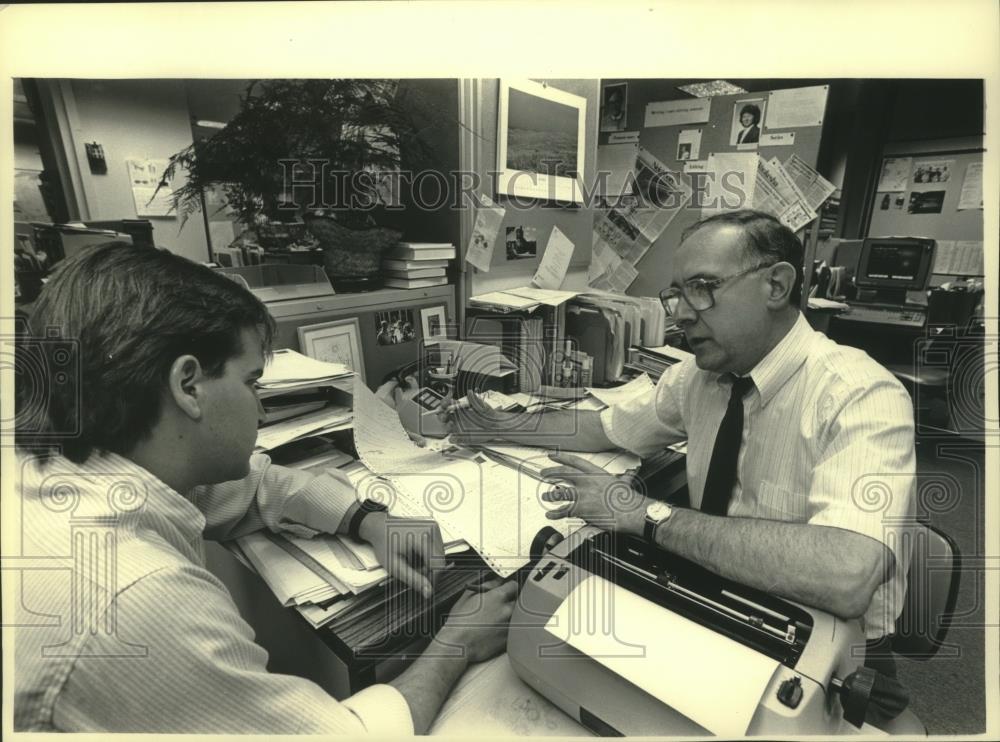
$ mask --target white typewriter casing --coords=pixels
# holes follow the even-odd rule
[[[556,639],[544,626],[573,589],[591,573],[568,559],[572,551],[603,532],[589,525],[570,536],[543,555],[527,578],[510,622],[507,650],[512,667],[525,682],[592,731],[604,735],[705,735],[711,732],[571,646]],[[746,735],[800,735],[848,732],[854,729],[843,721],[839,696],[831,682],[832,677],[842,679],[863,662],[863,658],[852,657],[851,648],[864,645],[864,639],[857,622],[845,622],[821,611],[783,601],[809,614],[813,623],[806,642],[792,668],[779,662],[750,722]],[[782,682],[799,677],[803,695],[794,709],[777,698]],[[683,666],[663,670],[683,673]],[[541,658],[539,647],[546,646],[545,656]]]

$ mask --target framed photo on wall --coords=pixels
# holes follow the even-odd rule
[[[428,307],[420,310],[422,334],[425,342],[437,339],[447,339],[447,324],[446,309],[445,305],[433,307]]]
[[[312,325],[300,326],[297,331],[301,352],[307,356],[318,360],[344,364],[353,370],[359,377],[362,382],[366,382],[359,321],[358,318],[349,318]]]
[[[583,197],[580,186],[585,169],[585,143],[586,99],[530,80],[516,81],[501,80],[498,125],[498,192],[516,196],[582,203]]]

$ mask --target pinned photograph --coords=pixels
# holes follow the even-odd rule
[[[738,100],[733,106],[733,117],[731,130],[730,145],[748,149],[756,149],[760,136],[760,127],[766,106],[764,98]]]
[[[922,161],[915,164],[913,175],[913,183],[947,183],[950,179],[950,172],[951,168],[954,164],[954,160],[942,160],[938,161]]]
[[[376,340],[378,345],[393,345],[413,341],[415,336],[413,312],[409,309],[384,311],[375,313],[375,320]]]
[[[678,141],[676,159],[686,161],[699,159],[700,153],[701,135],[702,133],[700,129],[687,129],[681,131],[678,136]]]
[[[534,227],[506,227],[506,242],[507,260],[515,260],[533,258],[537,257],[537,235]]]
[[[923,214],[942,213],[943,203],[946,191],[941,190],[935,191],[911,192],[907,212],[911,214]]]
[[[615,132],[625,130],[627,123],[627,83],[618,83],[605,86],[602,91],[601,119],[600,132]]]

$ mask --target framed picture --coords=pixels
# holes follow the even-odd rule
[[[353,370],[359,377],[362,382],[366,380],[360,333],[360,322],[356,317],[300,327],[297,331],[301,352],[310,357],[318,360],[344,364]]]
[[[443,305],[439,306],[425,308],[420,310],[422,332],[425,343],[435,339],[447,339],[447,330],[446,307]]]
[[[498,191],[510,195],[582,203],[583,198],[580,186],[585,164],[585,137],[586,99],[533,81],[513,81],[501,80],[498,125]]]

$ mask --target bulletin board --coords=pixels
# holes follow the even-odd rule
[[[871,207],[871,218],[867,234],[870,237],[919,236],[938,240],[983,240],[983,210],[980,208],[959,210],[961,195],[969,166],[977,164],[982,167],[982,151],[924,152],[886,155],[879,170],[881,176],[887,160],[895,160],[897,165],[908,157],[910,162],[901,169],[895,183],[880,178],[880,184],[897,188],[902,185],[902,169],[908,171],[905,187],[900,190],[876,190]],[[935,199],[922,196],[928,193],[941,193],[940,211]],[[947,180],[943,180],[942,168],[946,168]],[[913,200],[913,193],[922,194]]]
[[[494,191],[492,175],[497,169],[496,142],[500,79],[484,79],[482,89],[479,134],[480,158],[480,176],[484,191],[499,206],[507,210],[496,241],[489,273],[472,272],[471,295],[492,289],[491,284],[501,281],[511,285],[523,285],[529,282],[537,269],[552,231],[555,226],[575,245],[569,269],[586,269],[590,262],[592,238],[593,210],[584,206],[559,204],[525,198],[516,199]],[[598,85],[596,80],[535,79],[548,86],[586,99],[585,159],[582,177],[589,184],[596,167],[597,118],[599,107]],[[526,249],[512,252],[509,259],[506,245],[508,230],[513,241],[519,227],[526,242],[535,241],[534,250]]]
[[[648,151],[670,169],[681,171],[686,161],[678,157],[682,131],[700,130],[700,145],[696,161],[705,160],[713,153],[743,152],[748,150],[731,143],[734,121],[734,107],[737,111],[748,101],[762,99],[765,103],[760,126],[760,136],[779,134],[793,135],[782,138],[786,143],[771,146],[758,142],[756,152],[765,159],[776,157],[783,162],[794,153],[811,167],[816,167],[820,149],[828,86],[808,86],[818,95],[822,95],[821,115],[814,120],[793,122],[801,125],[772,128],[768,126],[768,109],[780,99],[788,100],[794,89],[725,95],[702,100],[708,100],[708,121],[661,126],[657,125],[646,126],[647,104],[679,98],[671,80],[602,80],[602,87],[627,81],[626,122],[623,131],[638,132],[640,146]],[[671,259],[684,230],[702,217],[701,207],[692,207],[689,202],[675,217],[636,265],[638,276],[628,290],[628,294],[636,296],[654,296],[671,281]],[[599,145],[607,144],[611,133],[600,132]],[[684,180],[691,186],[693,176],[683,175]]]

